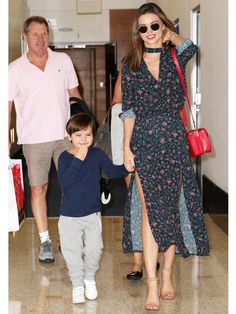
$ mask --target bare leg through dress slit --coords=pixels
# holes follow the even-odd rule
[[[135,174],[135,180],[142,207],[142,234],[143,252],[145,264],[147,275],[147,280],[148,290],[147,299],[145,305],[145,309],[150,310],[159,310],[160,306],[159,293],[158,280],[156,274],[156,268],[158,257],[158,245],[155,240],[152,233],[149,223],[146,206],[145,204],[145,200],[140,180],[137,171]]]
[[[163,265],[161,277],[162,284],[161,293],[161,297],[166,300],[172,300],[175,298],[176,294],[173,285],[172,278],[173,270],[174,258],[176,249],[176,245],[171,245],[164,254]],[[178,208],[180,208],[180,199],[182,183],[182,175],[181,173],[180,180],[178,198]]]

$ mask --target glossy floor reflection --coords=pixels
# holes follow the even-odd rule
[[[59,244],[57,228],[57,219],[49,219],[49,226],[55,249],[55,263],[51,265],[43,265],[38,262],[39,241],[35,224],[33,219],[27,219],[15,236],[10,235],[9,240],[9,314],[26,314],[30,313],[45,314],[127,314],[155,313],[153,312],[143,310],[146,293],[145,270],[143,279],[136,282],[131,282],[126,279],[126,275],[131,269],[132,259],[130,255],[123,255],[121,245],[121,239],[122,217],[103,217],[104,253],[101,262],[101,267],[97,274],[97,284],[100,297],[95,301],[87,301],[82,305],[73,305],[71,301],[71,284],[68,277],[64,260],[58,248]],[[206,222],[210,239],[211,253],[209,257],[199,257],[192,256],[186,259],[176,256],[173,280],[177,293],[176,299],[172,301],[161,301],[161,310],[156,313],[165,314],[222,314],[227,313],[227,235],[215,224],[210,216],[206,216]]]

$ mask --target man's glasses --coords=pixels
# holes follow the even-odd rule
[[[153,31],[157,31],[160,27],[161,26],[157,23],[154,23],[150,25],[150,26]],[[147,32],[148,28],[147,26],[142,26],[138,28],[139,33],[142,33],[143,34]]]

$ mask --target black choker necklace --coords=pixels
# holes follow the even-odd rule
[[[162,48],[152,48],[144,47],[144,51],[148,53],[157,53],[162,52]]]

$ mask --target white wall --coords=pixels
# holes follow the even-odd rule
[[[190,11],[200,4],[201,28],[200,32],[201,70],[201,91],[202,95],[201,116],[201,125],[208,130],[213,142],[214,152],[207,156],[202,158],[202,174],[206,175],[213,182],[228,193],[228,47],[228,1],[212,0],[196,0],[160,0],[154,2],[158,4],[170,18],[174,20],[180,18],[180,32],[185,38],[189,38],[191,33],[190,24]]]
[[[77,14],[76,9],[76,0],[28,0],[28,4],[30,8],[30,15],[40,15],[46,17],[44,18],[56,19],[56,28],[51,29],[50,42],[58,43],[62,42],[67,43],[71,43],[75,42],[79,43],[88,42],[106,42],[110,40],[109,19],[109,9],[122,9],[137,8],[146,1],[140,0],[102,0],[102,14]]]

